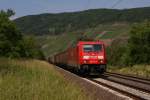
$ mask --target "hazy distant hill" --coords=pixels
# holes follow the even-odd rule
[[[14,20],[15,22],[23,33],[30,34],[42,35],[46,34],[50,34],[50,35],[54,34],[58,34],[70,31],[80,30],[94,27],[100,24],[105,24],[117,22],[125,22],[129,23],[138,22],[145,20],[150,20],[150,7],[145,7],[143,8],[137,8],[120,10],[114,9],[97,9],[89,10],[78,12],[67,13],[51,14],[45,13],[47,14],[33,15],[25,16]]]

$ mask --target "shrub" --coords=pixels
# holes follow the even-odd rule
[[[124,54],[126,51],[126,46],[124,41],[121,40],[123,39],[117,39],[113,41],[110,47],[107,48],[107,55],[108,63],[111,65],[119,65],[123,66],[124,64],[123,60],[124,62]]]

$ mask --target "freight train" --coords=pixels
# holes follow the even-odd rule
[[[107,65],[106,59],[105,46],[103,42],[101,41],[78,41],[78,43],[73,47],[68,48],[66,51],[62,52],[59,53],[48,58],[49,62],[59,66],[64,66],[68,69],[72,69],[81,74],[101,74],[105,72],[106,70],[106,63]]]

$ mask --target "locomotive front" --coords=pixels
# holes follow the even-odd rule
[[[102,73],[106,71],[106,59],[105,48],[104,43],[99,41],[95,42],[94,41],[92,42],[81,42],[78,44],[79,48],[79,56],[80,66],[80,70],[85,73]]]

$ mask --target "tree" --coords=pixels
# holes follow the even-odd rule
[[[37,47],[33,39],[23,37],[23,36],[17,28],[14,22],[12,22],[9,18],[13,15],[15,14],[12,10],[8,9],[7,12],[3,11],[4,10],[0,11],[0,56],[12,58],[20,57],[29,58],[34,58],[43,59],[44,57],[43,53],[41,51],[38,46]]]
[[[16,56],[20,55],[16,52],[18,50],[17,46],[19,41],[22,39],[22,35],[20,33],[17,29],[15,25],[12,21],[9,20],[9,17],[14,14],[12,10],[11,12],[10,8],[9,10],[6,11],[8,12],[2,11],[4,10],[0,11],[0,56],[12,56],[12,55]],[[10,53],[11,51],[11,55]]]
[[[128,42],[128,51],[127,49],[128,53],[127,51],[128,58],[127,62],[131,64],[150,64],[150,22],[146,21],[143,23],[137,24],[132,27],[130,34],[130,38]]]

